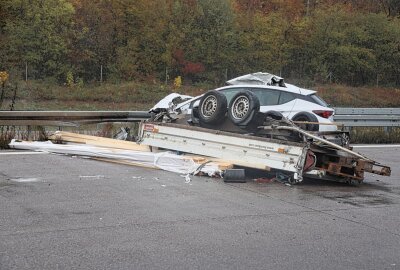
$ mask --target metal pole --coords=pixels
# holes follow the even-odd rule
[[[103,80],[103,65],[101,65],[100,74],[100,81],[102,84]]]
[[[309,133],[301,129],[296,127],[284,126],[273,126],[272,129],[279,129],[296,131],[306,136],[314,139],[324,143],[337,149],[341,150],[350,154],[368,161],[374,161],[360,154],[343,147],[331,142],[326,140],[322,138]],[[264,126],[260,128],[267,129],[267,130],[272,128],[268,126]]]
[[[28,66],[26,61],[25,63],[25,81],[29,80],[28,79]]]

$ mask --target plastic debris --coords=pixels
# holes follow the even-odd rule
[[[129,130],[130,132],[129,128],[125,128],[121,127],[117,134],[115,134],[113,138],[119,140],[127,140],[127,139],[129,135]]]
[[[188,175],[185,175],[185,183],[190,183],[191,181],[190,174],[186,174]]]
[[[50,141],[42,142],[32,142],[11,140],[10,148],[36,151],[56,154],[61,155],[68,155],[73,157],[88,158],[94,158],[99,160],[124,164],[129,165],[141,166],[151,168],[156,168],[185,175],[185,183],[190,183],[190,174],[195,175],[206,175],[212,177],[221,177],[222,173],[217,164],[210,162],[206,162],[200,165],[193,160],[193,158],[168,152],[148,152],[105,147],[83,144],[55,144]],[[89,175],[85,176],[80,176],[80,178],[104,178],[104,176],[94,175]],[[142,179],[139,177],[131,177],[134,179]],[[155,180],[160,179],[156,177]]]

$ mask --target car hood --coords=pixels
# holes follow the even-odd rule
[[[149,112],[154,112],[161,109],[169,109],[185,100],[192,99],[193,97],[188,95],[184,95],[176,93],[171,93],[162,99],[149,110]],[[179,100],[179,97],[181,101],[176,104],[174,104],[173,100]]]

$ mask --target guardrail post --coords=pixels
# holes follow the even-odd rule
[[[384,129],[385,134],[387,135],[392,131],[392,127],[390,126],[385,126]]]
[[[344,131],[348,131],[350,133],[352,131],[352,127],[350,126],[343,126],[342,129]]]
[[[29,140],[31,133],[31,127],[29,124],[27,127],[27,140]]]

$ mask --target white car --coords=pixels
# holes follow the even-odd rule
[[[277,111],[290,120],[299,122],[303,129],[314,131],[336,131],[337,127],[333,122],[334,109],[328,107],[328,104],[316,95],[316,91],[300,88],[290,84],[284,83],[282,78],[268,73],[263,73],[259,72],[242,76],[231,80],[227,82],[228,86],[221,87],[213,90],[224,94],[228,104],[237,103],[236,112],[234,108],[228,108],[228,113],[231,113],[231,120],[235,114],[241,116],[237,109],[249,104],[245,102],[240,103],[240,93],[251,92],[259,99],[259,112]],[[197,109],[207,116],[207,110],[215,110],[215,100],[211,99],[207,102],[203,97],[208,93],[191,99],[176,105],[173,109],[185,114],[191,114],[193,109],[198,107],[202,100],[202,107]],[[320,123],[318,124],[301,124],[301,122]]]

